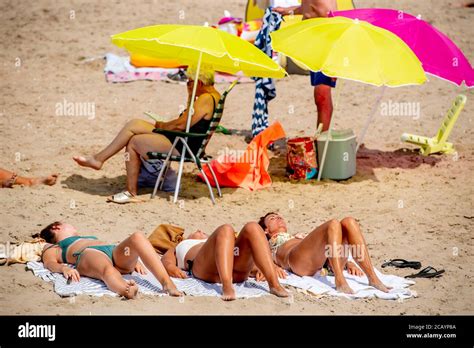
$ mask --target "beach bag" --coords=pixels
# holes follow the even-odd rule
[[[148,238],[150,242],[154,248],[158,253],[164,254],[168,249],[173,248],[184,239],[183,235],[184,233],[184,229],[178,226],[167,224],[161,224],[154,230]]]
[[[294,180],[304,179],[308,180],[316,176],[317,172],[316,150],[315,148],[314,139],[310,137],[299,137],[297,138],[289,139],[287,142],[287,173],[290,179],[296,179]]]
[[[141,161],[141,166],[137,184],[139,188],[143,188],[154,187],[160,171],[163,165],[164,161],[159,159],[155,160],[146,160],[140,157]],[[174,191],[176,186],[177,176],[176,172],[170,167],[166,173],[164,178],[164,182],[162,187],[162,191],[166,192],[170,192]]]

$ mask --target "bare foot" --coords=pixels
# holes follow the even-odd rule
[[[124,296],[128,299],[134,299],[136,296],[138,292],[138,287],[135,282],[134,280],[129,280],[125,282],[127,282],[128,286],[125,292]]]
[[[45,178],[43,178],[41,183],[46,185],[51,186],[55,185],[59,175],[60,174],[54,173]]]
[[[227,301],[231,301],[236,300],[235,290],[234,289],[232,285],[228,286],[223,286],[223,291],[222,300]]]
[[[163,290],[171,296],[176,297],[184,296],[183,295],[183,293],[178,290],[174,284],[169,284],[171,285],[167,285],[163,286]]]
[[[80,166],[87,167],[97,170],[100,170],[103,164],[103,163],[99,161],[92,156],[86,157],[80,156],[77,156],[73,157],[73,160],[77,162]]]
[[[348,294],[354,294],[354,292],[350,287],[346,281],[345,280],[342,282],[336,282],[336,290],[340,292],[342,292]]]
[[[380,280],[377,281],[370,281],[369,284],[370,286],[374,287],[379,290],[387,293],[393,288],[384,285]]]
[[[278,297],[288,297],[289,295],[287,291],[281,286],[277,286],[279,287],[270,287],[270,292]]]

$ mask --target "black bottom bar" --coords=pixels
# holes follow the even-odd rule
[[[462,345],[472,347],[473,340],[472,316],[394,316],[388,317],[368,316],[186,316],[5,316],[0,318],[1,333],[0,338],[0,348],[16,346],[79,345],[86,347],[95,346],[146,343],[156,346],[174,346],[204,344],[208,346],[212,345],[241,344],[245,346],[251,344],[284,344],[289,346],[331,344],[331,346],[344,345],[391,345],[408,344],[429,346],[440,345],[458,346]]]

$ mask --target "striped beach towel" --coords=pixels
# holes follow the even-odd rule
[[[252,118],[252,136],[254,137],[268,127],[268,102],[276,97],[276,91],[273,79],[269,78],[255,78],[256,84],[255,97]],[[271,58],[273,53],[271,43],[270,33],[279,29],[282,19],[281,15],[272,11],[271,7],[267,8],[263,19],[263,23],[261,29],[258,34],[255,41],[254,45],[264,52]]]

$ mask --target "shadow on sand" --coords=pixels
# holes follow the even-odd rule
[[[70,189],[83,192],[92,195],[106,197],[125,190],[126,184],[126,176],[122,175],[112,178],[108,177],[96,178],[88,178],[77,174],[73,174],[60,182]],[[202,181],[197,179],[196,173],[183,173],[180,192],[179,199],[195,199],[203,197],[209,197],[209,191],[207,185]],[[169,200],[173,197],[173,192],[168,192],[158,191],[156,197]],[[153,190],[153,187],[139,188],[139,195],[151,194]],[[231,194],[237,189],[233,188],[221,188],[223,195]],[[213,191],[216,198],[218,198],[217,189],[214,188]]]
[[[346,184],[368,180],[378,181],[373,169],[378,168],[388,168],[393,169],[397,168],[404,169],[414,169],[423,164],[434,166],[442,160],[443,156],[421,156],[417,150],[403,148],[392,151],[383,151],[375,149],[369,149],[363,146],[359,150],[357,156],[357,172],[351,179],[337,181],[329,180],[324,180],[324,182],[336,182]],[[269,169],[273,181],[278,182],[291,182],[286,175],[286,150],[282,149],[277,152],[275,157],[271,158]],[[309,184],[317,184],[316,180],[310,180],[306,181],[303,180],[299,181],[294,181],[294,183]]]

